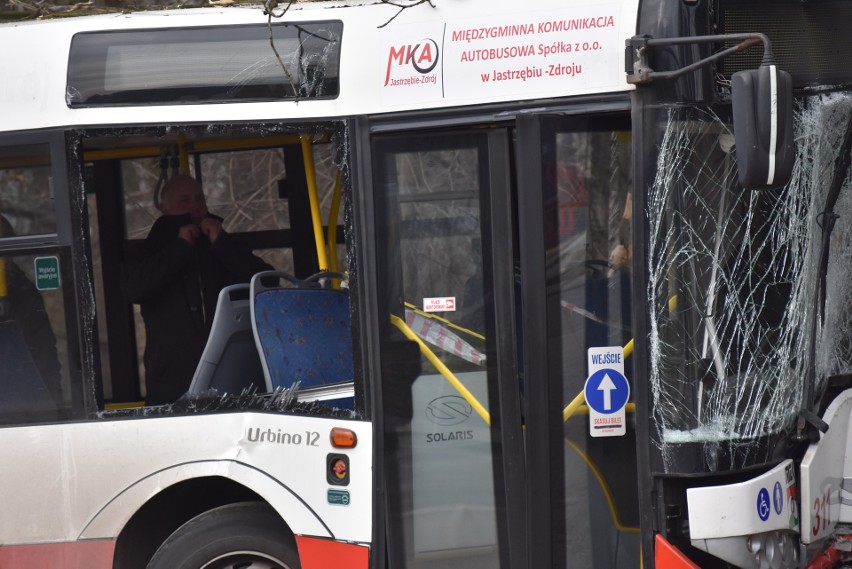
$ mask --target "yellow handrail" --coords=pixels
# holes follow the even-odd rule
[[[487,425],[491,424],[489,413],[476,398],[446,366],[408,326],[402,319],[392,314],[390,320],[408,339],[417,343],[422,353],[482,418]],[[596,478],[606,499],[614,525],[619,532],[637,533],[639,528],[624,526],[621,522],[610,490],[598,468],[578,446],[567,438],[563,441],[579,455]],[[580,402],[575,407],[581,407],[583,402],[583,392],[578,395]],[[628,411],[635,411],[635,404],[628,404]]]
[[[6,273],[5,259],[0,255],[0,299],[4,298],[8,296]],[[3,224],[1,219],[0,222],[0,237],[3,237]]]
[[[563,410],[563,422],[567,422],[585,403],[585,393],[582,389],[575,397]],[[625,346],[623,349],[625,359],[632,354],[634,347],[634,342],[632,338]],[[633,409],[635,410],[635,405]]]
[[[180,174],[188,176],[190,174],[189,169],[189,164],[188,155],[186,147],[186,136],[183,132],[178,135],[178,143],[177,143],[179,159],[179,170]]]
[[[120,403],[107,403],[103,406],[105,411],[113,411],[130,409],[135,408],[140,408],[144,407],[144,402],[124,402]]]
[[[404,302],[405,306],[423,317],[436,320],[444,324],[449,327],[457,330],[479,339],[482,340],[486,340],[485,336],[474,331],[458,325],[434,313],[428,313],[418,308],[413,304],[408,302]]]
[[[563,423],[572,417],[585,402],[584,391],[581,390],[579,394],[563,409]],[[634,350],[634,339],[632,339],[623,347],[624,359],[630,357]],[[676,309],[678,300],[677,295],[673,295],[668,302],[668,308],[671,313]],[[627,410],[631,412],[635,411],[635,404],[627,403]]]
[[[8,296],[5,261],[3,257],[0,257],[0,299],[4,298]]]
[[[565,438],[564,442],[578,454],[586,464],[596,478],[608,504],[612,518],[617,530],[621,532],[633,533],[637,533],[641,530],[635,527],[625,526],[621,523],[611,492],[603,476],[593,462],[588,457],[582,449],[569,439]]]
[[[590,412],[590,407],[586,404],[582,404],[577,407],[572,416],[575,415],[588,415]],[[636,408],[636,404],[631,402],[625,405],[625,409],[626,413],[634,413]]]
[[[301,135],[300,138],[308,190],[313,227],[319,267],[319,271],[328,271],[328,265],[321,215],[319,204],[314,162],[310,138],[306,135]]]
[[[330,270],[334,272],[339,272],[339,265],[337,251],[337,221],[342,192],[341,173],[338,169],[335,178],[335,182],[327,227],[327,238],[329,261]]]
[[[187,147],[194,152],[219,152],[278,147],[298,143],[300,138],[296,135],[279,135],[281,136],[260,137],[236,140],[230,139],[206,139],[190,141]],[[91,161],[136,158],[155,158],[160,156],[162,146],[141,146],[139,147],[110,149],[104,150],[88,150],[84,152],[84,161]],[[49,160],[39,158],[28,163],[14,162],[16,166],[31,165],[49,165]],[[322,137],[319,141],[327,141],[327,137]],[[0,161],[0,168],[5,163]]]
[[[579,407],[585,403],[584,391],[580,391],[570,403],[564,408],[563,413],[563,422],[567,422],[574,414]]]
[[[397,316],[390,315],[391,323],[397,327],[408,339],[417,343],[422,353],[452,386],[479,415],[490,427],[490,413],[485,408],[457,377],[452,372],[408,326],[405,322]]]

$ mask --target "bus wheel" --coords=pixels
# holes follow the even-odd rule
[[[218,507],[198,515],[179,528],[161,545],[148,565],[147,569],[300,569],[294,536],[273,509],[267,505],[255,502],[242,502]]]

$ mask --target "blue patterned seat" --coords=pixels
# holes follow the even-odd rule
[[[344,291],[320,288],[317,282],[299,281],[286,273],[264,272],[256,275],[252,280],[252,320],[255,338],[260,353],[268,390],[291,387],[297,382],[304,388],[351,382],[353,378],[353,361],[348,294]],[[285,279],[293,287],[268,287],[263,284],[273,278]]]

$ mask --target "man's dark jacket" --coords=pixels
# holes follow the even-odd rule
[[[123,268],[123,288],[128,301],[140,304],[146,332],[146,346],[144,360],[146,371],[146,405],[171,404],[187,391],[204,348],[213,318],[219,290],[228,285],[249,282],[253,274],[272,268],[251,253],[248,247],[223,231],[213,244],[203,234],[192,245],[178,236],[180,227],[192,223],[188,215],[160,217],[154,224],[140,251],[128,256]]]

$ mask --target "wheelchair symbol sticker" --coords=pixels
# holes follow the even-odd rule
[[[770,515],[771,511],[770,498],[768,490],[765,488],[761,488],[758,494],[757,501],[757,513],[762,521],[767,521]]]
[[[781,515],[783,509],[784,501],[784,497],[782,489],[780,482],[776,482],[773,491],[773,503],[775,510],[776,514]]]

